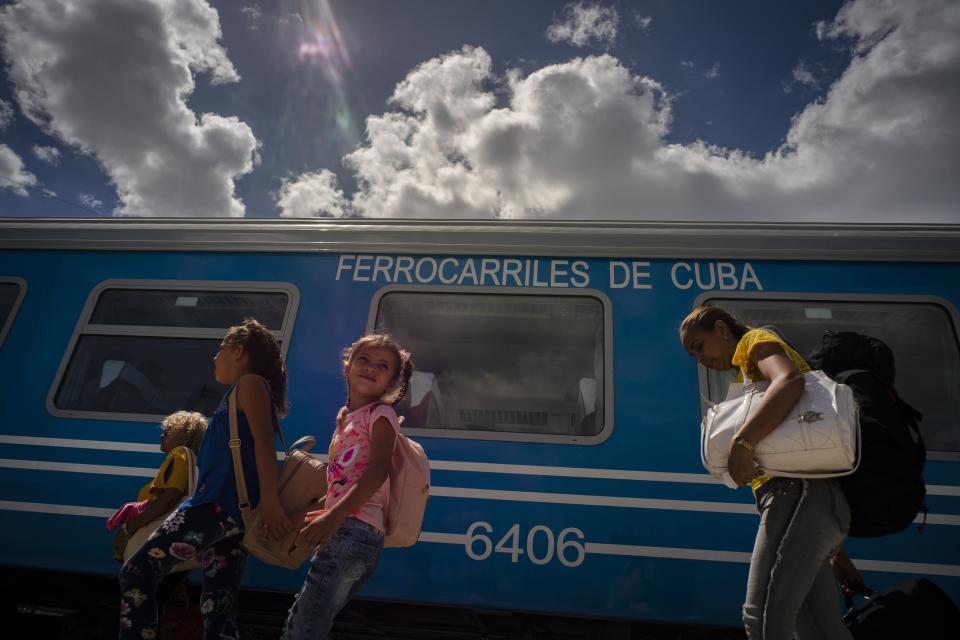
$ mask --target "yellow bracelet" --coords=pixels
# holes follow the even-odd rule
[[[740,446],[746,449],[750,452],[753,453],[755,449],[753,445],[741,435],[738,434],[733,437],[733,444]]]

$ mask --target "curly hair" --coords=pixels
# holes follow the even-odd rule
[[[287,371],[278,341],[266,326],[254,319],[248,317],[240,325],[230,327],[224,340],[227,344],[242,345],[249,355],[252,368],[252,372],[265,378],[269,384],[272,401],[277,414],[281,417],[287,415],[288,407],[286,394],[287,380]]]
[[[169,444],[171,449],[180,446],[186,446],[197,455],[199,447],[207,426],[207,420],[203,415],[197,412],[177,411],[164,419],[161,423],[161,427],[170,439]]]
[[[410,379],[414,370],[414,364],[412,358],[388,333],[370,333],[360,338],[343,351],[341,364],[346,379],[351,364],[358,354],[367,347],[385,347],[392,350],[396,358],[397,373],[389,388],[380,399],[382,403],[393,405],[401,401],[407,393]],[[345,417],[349,410],[349,393],[347,403],[338,413],[337,420],[339,423]]]

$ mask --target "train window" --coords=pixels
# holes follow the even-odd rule
[[[0,347],[2,347],[6,336],[9,331],[26,291],[26,282],[21,278],[10,278],[4,277],[0,279]]]
[[[763,299],[752,298],[710,299],[703,302],[727,308],[750,326],[772,326],[803,354],[808,355],[826,330],[855,331],[877,337],[890,346],[896,358],[896,388],[904,399],[924,414],[920,429],[929,452],[935,452],[960,452],[960,427],[955,418],[960,412],[960,356],[955,318],[940,301],[899,299],[887,301],[844,296],[844,300],[834,299],[772,299],[768,296]],[[734,375],[709,371],[707,375],[707,394],[712,401],[721,399]],[[951,455],[943,459],[956,459]]]
[[[408,395],[400,407],[408,426],[433,436],[536,441],[594,443],[607,437],[611,423],[609,320],[606,298],[599,293],[587,295],[531,294],[528,289],[507,293],[468,292],[458,291],[388,291],[375,300],[370,326],[389,332],[412,351],[417,368]]]
[[[91,324],[110,325],[183,327],[219,329],[236,324],[244,318],[255,317],[271,330],[280,330],[288,302],[288,294],[281,292],[241,292],[161,290],[113,289],[102,292],[90,320]]]
[[[294,286],[283,283],[112,281],[100,284],[91,294],[52,389],[48,405],[52,414],[70,417],[105,417],[138,421],[152,421],[179,409],[195,410],[208,415],[212,415],[225,388],[214,380],[212,362],[226,328],[250,316],[259,319],[277,336],[285,354],[299,302],[299,293]]]

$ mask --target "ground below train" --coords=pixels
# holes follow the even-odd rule
[[[357,599],[350,603],[338,617],[333,632],[334,640],[741,640],[745,637],[740,630],[694,627],[541,615],[537,614],[429,606]],[[117,609],[118,601],[116,580],[109,577],[67,574],[3,568],[0,572],[0,635],[7,639],[90,640],[116,637]],[[240,612],[242,640],[278,639],[292,594],[244,590],[241,594]],[[190,584],[186,606],[172,604],[176,640],[193,640],[199,627],[192,618],[199,615],[199,585]]]

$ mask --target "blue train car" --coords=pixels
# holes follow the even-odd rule
[[[211,413],[224,389],[213,381],[212,358],[226,326],[253,315],[276,331],[288,360],[291,410],[283,425],[288,442],[309,433],[326,442],[346,390],[337,366],[340,349],[371,328],[389,329],[411,350],[418,369],[403,410],[409,434],[422,443],[432,460],[433,484],[421,542],[409,549],[388,550],[363,596],[373,599],[672,623],[737,626],[757,517],[749,490],[731,491],[706,475],[699,460],[699,426],[705,401],[721,398],[730,379],[698,368],[678,344],[677,325],[695,304],[710,300],[734,310],[751,325],[776,325],[802,351],[812,347],[825,329],[853,329],[883,338],[896,352],[900,394],[924,413],[929,514],[922,535],[914,528],[886,538],[848,540],[847,548],[869,583],[881,588],[917,575],[928,576],[960,602],[960,226],[891,226],[419,221],[0,220],[0,369],[3,373],[0,431],[0,566],[97,575],[116,573],[103,520],[152,476],[160,461],[157,422],[181,407]],[[306,571],[291,572],[252,561],[245,576],[246,587],[294,592]]]

